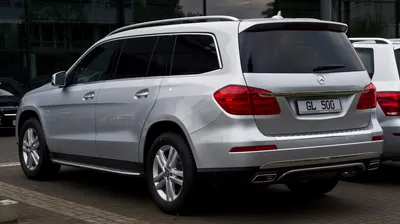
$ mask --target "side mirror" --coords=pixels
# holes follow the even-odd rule
[[[61,71],[59,72],[58,72],[52,75],[51,85],[52,84],[54,86],[60,87],[64,87],[66,84],[66,73],[65,71]]]

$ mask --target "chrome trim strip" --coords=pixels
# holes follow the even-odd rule
[[[330,96],[347,95],[351,95],[355,94],[360,93],[363,91],[361,90],[347,90],[343,91],[339,90],[337,91],[331,91],[321,92],[315,91],[305,92],[283,92],[279,93],[279,92],[272,94],[276,97],[304,97],[323,96]]]
[[[91,165],[80,163],[67,161],[56,159],[51,159],[52,162],[62,165],[75,167],[89,169],[94,170],[101,171],[118,174],[133,176],[140,176],[141,174],[139,173],[122,170],[109,168],[98,166]]]
[[[12,116],[16,116],[16,114],[4,114],[3,116],[11,117]]]
[[[367,152],[369,153],[363,153],[344,155],[325,157],[321,157],[305,159],[291,160],[280,161],[270,162],[265,164],[260,167],[260,169],[269,169],[278,168],[293,167],[300,166],[315,165],[332,163],[353,161],[371,159],[375,158],[379,159],[379,153],[371,152]]]
[[[360,167],[364,172],[366,168],[364,164],[362,163],[352,163],[350,164],[346,164],[336,165],[317,167],[307,168],[297,169],[291,170],[287,172],[280,176],[277,180],[278,181],[282,180],[283,178],[291,174],[300,173],[311,171],[321,171],[335,169],[347,168],[356,167]]]

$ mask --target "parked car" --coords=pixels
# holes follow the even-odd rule
[[[383,144],[382,131],[375,114],[376,100],[375,88],[345,33],[348,27],[341,23],[311,19],[284,19],[280,17],[245,20],[227,16],[205,16],[163,20],[125,26],[112,32],[89,48],[68,71],[53,74],[52,82],[26,94],[17,115],[17,136],[22,169],[28,178],[41,179],[56,174],[62,165],[72,166],[135,176],[145,176],[149,190],[156,204],[166,213],[179,214],[191,207],[198,180],[225,181],[232,180],[236,183],[270,184],[285,183],[292,192],[305,196],[322,196],[335,187],[342,172],[374,170],[378,167]]]
[[[366,38],[350,38],[351,41],[359,56],[370,76],[377,90],[377,101],[379,106],[377,108],[377,116],[384,133],[384,145],[382,157],[382,161],[386,161],[391,160],[395,161],[400,159],[400,86],[400,39]]]
[[[15,121],[19,103],[23,95],[23,93],[20,87],[21,85],[16,81],[10,78],[0,78],[0,133],[4,129],[9,129],[15,127]]]

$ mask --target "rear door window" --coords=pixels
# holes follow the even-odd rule
[[[239,34],[241,65],[244,73],[305,73],[340,72],[363,71],[364,67],[360,61],[357,54],[345,34],[346,33],[327,30],[313,30],[295,29],[285,30],[280,29],[276,30],[269,30],[245,31]]]
[[[159,37],[144,37],[128,39],[125,43],[119,59],[117,69],[114,77],[115,79],[136,78],[146,77],[153,51],[154,51],[158,38]]]
[[[150,76],[162,76],[169,75],[169,74],[171,67],[171,60],[173,48],[175,40],[175,38],[171,36],[167,35],[165,36],[161,36],[159,37],[155,48],[152,56],[147,74],[148,78]]]
[[[359,47],[355,48],[357,53],[363,64],[370,77],[373,78],[374,72],[374,52],[372,48],[357,48]]]

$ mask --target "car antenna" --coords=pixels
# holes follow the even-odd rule
[[[283,19],[283,17],[281,15],[281,11],[278,11],[278,13],[272,17],[270,18],[275,19]]]

